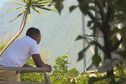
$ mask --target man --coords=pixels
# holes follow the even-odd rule
[[[41,59],[38,48],[37,47],[37,46],[40,42],[41,38],[41,34],[39,30],[36,28],[32,27],[28,29],[26,33],[26,36],[13,42],[4,52],[1,57],[0,62],[0,66],[3,67],[28,67],[31,65],[26,64],[27,61],[30,56],[32,56],[32,58],[34,62],[37,67],[41,67],[46,68],[48,72],[51,72],[52,69],[50,65],[44,63]],[[17,71],[11,71],[7,70],[9,71],[5,70],[7,71],[0,72],[0,81],[15,81],[13,82],[17,81],[15,82],[21,81],[18,79],[19,75],[15,72]]]

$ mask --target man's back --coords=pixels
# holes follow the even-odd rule
[[[34,62],[37,67],[41,67],[45,68],[47,72],[51,72],[52,70],[51,66],[47,64],[45,64],[41,58],[40,53],[38,51],[37,45],[40,43],[41,39],[41,34],[39,29],[32,27],[28,29],[26,33],[26,37],[23,38],[15,41],[8,47],[2,55],[2,57],[0,59],[0,67],[23,67],[21,66],[25,67],[29,67],[27,63],[26,65],[26,61],[28,60],[29,56],[32,56],[32,58]],[[1,72],[0,73],[0,80],[2,80],[5,82],[17,82],[21,81],[17,79],[21,79],[19,77],[19,72],[17,75],[17,71],[13,70],[15,71],[11,70],[13,71],[9,70],[5,70]],[[6,80],[3,80],[4,78]]]
[[[15,41],[7,48],[3,54],[1,59],[0,60],[0,65],[2,65],[8,67],[22,67],[26,62],[30,55],[34,53],[39,53],[38,50],[36,41],[31,38],[28,36],[25,37],[21,39],[19,39]]]

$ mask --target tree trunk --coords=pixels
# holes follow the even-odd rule
[[[110,59],[111,61],[112,57],[111,59],[111,54],[112,50],[111,52],[112,44],[112,43],[110,39],[111,37],[111,33],[110,26],[104,23],[103,24],[103,25],[101,29],[102,29],[104,42],[104,56],[105,54],[104,59]],[[107,76],[109,77],[114,76],[114,70],[113,69],[109,71],[107,71]]]

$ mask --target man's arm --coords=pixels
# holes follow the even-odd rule
[[[34,67],[28,64],[26,64],[22,67]]]
[[[40,54],[33,54],[32,57],[34,62],[37,67],[43,67],[45,64],[42,60],[40,56]]]
[[[50,72],[52,71],[52,69],[50,65],[44,63],[41,58],[40,54],[33,54],[32,57],[34,62],[37,67],[41,67],[46,68],[47,71]]]

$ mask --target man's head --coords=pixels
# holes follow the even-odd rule
[[[28,36],[35,40],[37,43],[38,45],[40,43],[41,39],[41,35],[40,30],[34,27],[31,27],[27,30],[26,35],[27,36]]]

